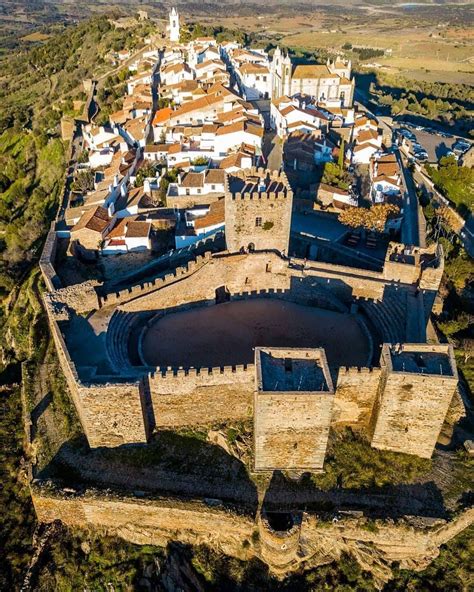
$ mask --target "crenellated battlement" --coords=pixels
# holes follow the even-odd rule
[[[174,368],[169,366],[167,367],[157,367],[155,371],[149,374],[151,380],[167,380],[184,379],[188,377],[191,379],[199,377],[203,378],[214,377],[234,377],[239,374],[244,373],[252,373],[254,370],[254,365],[242,364],[240,365],[209,367],[192,368]]]
[[[210,261],[212,257],[212,252],[207,252],[202,255],[197,255],[195,259],[182,266],[176,268],[173,272],[160,277],[157,277],[137,285],[129,287],[119,291],[106,294],[100,298],[100,306],[109,306],[115,304],[122,303],[160,289],[177,281],[191,275]]]
[[[283,199],[287,198],[292,199],[293,197],[293,191],[284,189],[284,191],[276,192],[256,191],[258,192],[248,192],[242,193],[238,192],[231,195],[232,200],[272,200]]]
[[[345,366],[339,368],[339,375],[351,375],[370,374],[375,373],[380,371],[380,368],[368,367],[349,367]]]

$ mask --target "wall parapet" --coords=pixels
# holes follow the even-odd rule
[[[239,365],[224,366],[210,367],[194,367],[186,368],[182,367],[176,368],[168,366],[169,367],[157,367],[155,371],[149,374],[150,380],[154,380],[181,379],[187,377],[193,378],[201,376],[202,377],[234,377],[237,375],[254,371],[254,365],[244,364]]]
[[[154,278],[148,281],[114,292],[104,294],[99,297],[99,307],[107,306],[115,304],[124,303],[146,294],[149,294],[184,278],[192,275],[210,261],[212,256],[212,252],[207,252],[202,255],[197,255],[195,259],[190,261],[185,265],[175,268],[174,273],[169,273],[163,276]]]
[[[55,223],[52,222],[44,244],[43,250],[40,257],[39,264],[40,269],[47,288],[51,292],[62,287],[61,280],[57,274],[54,266],[57,248],[57,234],[55,230]]]

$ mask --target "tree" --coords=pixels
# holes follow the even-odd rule
[[[322,178],[322,182],[330,185],[338,187],[344,190],[348,190],[350,186],[351,179],[350,175],[339,166],[339,165],[332,162],[329,162],[325,164]]]
[[[425,167],[428,173],[435,185],[448,199],[454,203],[460,214],[464,216],[474,210],[474,169],[467,167],[459,166],[454,157],[441,157],[439,169],[429,166]]]
[[[384,232],[388,218],[399,213],[399,208],[391,204],[377,204],[368,209],[353,207],[344,210],[340,213],[338,218],[341,223],[352,228],[361,228],[378,232]]]
[[[94,187],[94,172],[91,170],[84,171],[79,171],[77,174],[75,179],[72,184],[72,190],[75,191],[85,193],[92,190]]]
[[[339,148],[338,165],[341,172],[345,171],[344,170],[345,144],[344,138],[341,138],[341,143]]]
[[[153,178],[157,176],[157,174],[162,166],[161,164],[157,163],[146,162],[141,166],[137,172],[135,180],[135,186],[139,187],[143,186],[145,178]]]

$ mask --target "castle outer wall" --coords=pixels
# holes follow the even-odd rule
[[[76,291],[74,287],[58,288],[54,268],[55,234],[50,232],[41,265],[49,291],[44,297],[51,329],[72,397],[91,447],[108,446],[145,442],[154,429],[220,423],[230,420],[246,420],[254,417],[255,368],[254,364],[212,368],[160,368],[148,374],[144,368],[141,375],[132,369],[129,375],[98,376],[96,368],[77,367],[71,358],[61,329],[71,311],[80,312],[102,307],[101,314],[112,315],[117,309],[125,313],[154,312],[158,315],[189,307],[215,304],[218,290],[224,289],[230,299],[269,297],[285,299],[302,304],[348,313],[352,304],[362,299],[383,300],[386,289],[409,290],[417,283],[428,300],[437,291],[443,266],[421,268],[415,256],[413,265],[401,264],[390,252],[381,273],[312,261],[288,260],[272,252],[207,254],[163,277],[116,293],[104,294],[86,282]],[[334,369],[336,376],[334,401],[330,413],[330,427],[350,427],[369,436],[373,428],[373,415],[383,408],[384,370],[380,368],[345,368]],[[377,436],[381,448],[395,446],[392,435],[380,423],[378,432],[386,434],[386,441]],[[439,433],[437,420],[430,430],[429,443],[434,443]],[[426,454],[424,445],[420,442],[409,452]],[[290,412],[291,408],[283,403],[282,414]],[[446,397],[443,405],[450,405]]]

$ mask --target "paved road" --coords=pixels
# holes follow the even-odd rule
[[[397,158],[402,175],[405,190],[403,197],[404,203],[403,207],[404,213],[402,225],[402,242],[408,245],[421,246],[425,246],[425,237],[420,236],[420,232],[418,220],[418,207],[419,207],[415,184],[411,172],[407,167],[407,161],[397,148],[395,154]]]

